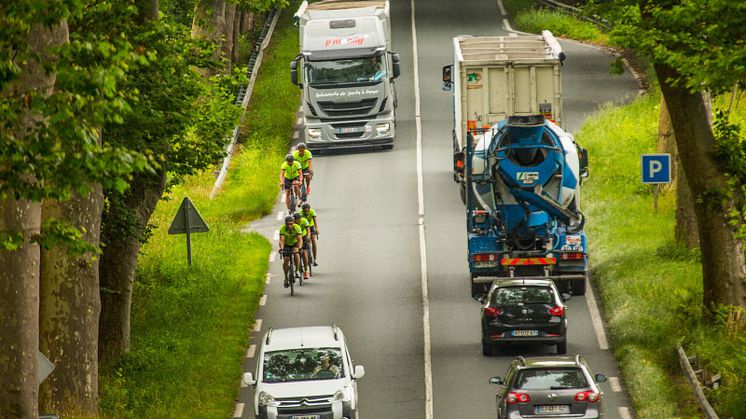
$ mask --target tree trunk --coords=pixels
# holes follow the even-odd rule
[[[231,57],[231,61],[234,63],[238,63],[240,58],[240,46],[241,34],[240,29],[242,13],[237,7],[234,14],[233,33],[233,45]]]
[[[222,58],[223,44],[223,38],[225,31],[226,21],[225,17],[226,11],[226,0],[199,0],[195,7],[195,16],[193,22],[191,33],[192,39],[205,39],[215,42],[214,60],[219,60]],[[204,70],[205,75],[213,75],[215,71],[209,70]]]
[[[98,413],[98,323],[100,311],[98,255],[89,253],[82,255],[71,254],[66,248],[58,246],[41,252],[40,309],[40,348],[55,366],[54,371],[40,388],[40,406],[46,411],[72,411],[77,413],[94,414]],[[65,220],[83,232],[83,238],[91,245],[98,247],[104,198],[101,186],[96,184],[87,197],[76,196],[65,202],[44,202],[41,218]]]
[[[708,118],[705,100],[701,94],[691,93],[686,88],[670,83],[680,75],[672,68],[663,64],[655,64],[655,69],[659,79],[664,97],[667,102],[681,163],[685,173],[697,175],[685,177],[693,194],[701,197],[694,202],[702,254],[704,303],[708,308],[716,304],[734,305],[746,307],[746,285],[745,281],[743,243],[736,236],[734,227],[730,223],[729,211],[736,206],[732,198],[720,198],[714,195],[717,192],[727,193],[729,189],[726,177],[715,160],[713,148],[715,140]]]
[[[673,166],[671,169],[672,178],[670,183],[663,186],[663,191],[668,192],[673,186],[679,169],[677,163],[677,153],[675,141],[675,137],[673,131],[665,100],[666,99],[661,96],[660,106],[657,152],[660,153],[667,153],[671,154],[671,161]]]
[[[18,247],[11,250],[0,250],[0,331],[0,418],[33,417],[38,416],[38,389],[39,369],[38,360],[39,338],[39,279],[40,247],[31,240],[40,233],[41,217],[41,203],[25,199],[12,199],[14,191],[9,191],[9,199],[0,200],[0,235],[20,233],[23,240]],[[16,80],[8,85],[1,93],[1,98],[38,95],[47,96],[53,91],[55,72],[45,71],[35,57],[24,61],[19,60],[22,70]],[[68,29],[66,21],[50,26],[33,24],[27,36],[27,42],[32,54],[40,54],[39,60],[49,64],[54,58],[47,49],[68,42]],[[35,126],[43,119],[27,108],[20,117],[20,127],[9,134],[19,141],[36,132]]]
[[[241,12],[241,17],[240,32],[243,34],[250,32],[254,26],[254,17],[255,15],[253,11],[245,10]]]
[[[225,6],[225,23],[223,35],[224,42],[222,46],[223,50],[222,55],[227,59],[225,71],[229,74],[232,70],[233,58],[233,53],[234,47],[237,47],[238,41],[234,37],[234,29],[236,10],[236,4],[230,3]]]
[[[166,173],[159,172],[155,179],[143,174],[134,179],[123,200],[112,200],[105,218],[105,228],[113,231],[105,231],[105,244],[101,258],[101,266],[100,270],[102,311],[99,326],[99,357],[103,360],[109,360],[128,352],[130,344],[130,317],[135,270],[141,245],[141,238],[136,235],[123,233],[116,228],[117,222],[110,219],[118,214],[131,214],[141,230],[145,229],[154,210],[166,187]]]

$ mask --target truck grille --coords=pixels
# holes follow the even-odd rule
[[[325,417],[322,415],[332,412],[331,406],[332,400],[332,396],[308,396],[310,397],[278,399],[277,400],[280,404],[278,407],[278,414],[285,415],[319,415]]]
[[[374,107],[377,100],[375,97],[370,99],[366,99],[356,102],[339,102],[323,101],[317,102],[321,110],[329,116],[336,117],[340,117],[360,115],[368,115]]]

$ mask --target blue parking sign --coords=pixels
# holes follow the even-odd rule
[[[666,153],[664,154],[645,154],[641,156],[642,176],[642,182],[645,184],[663,184],[671,182],[671,155]]]

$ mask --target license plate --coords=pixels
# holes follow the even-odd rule
[[[496,261],[483,261],[481,262],[474,262],[476,268],[492,268],[497,267],[498,262]]]
[[[570,414],[570,405],[539,405],[535,407],[535,414]]]
[[[290,416],[290,419],[320,419],[320,416],[318,415],[303,415],[297,416],[299,415],[293,415],[295,416]]]
[[[538,336],[538,330],[514,330],[512,333],[513,336],[519,337],[523,337]]]
[[[364,132],[364,127],[349,127],[345,128],[337,128],[335,132],[338,134],[358,133],[363,132]]]

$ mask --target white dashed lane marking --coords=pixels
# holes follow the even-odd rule
[[[255,344],[251,344],[247,350],[246,354],[246,358],[253,358],[255,355],[256,350],[256,346]]]
[[[267,295],[265,294],[264,296],[263,294],[259,301],[259,305],[261,306],[265,306],[267,302]]]
[[[259,332],[261,329],[262,323],[262,319],[256,319],[255,322],[253,331],[255,332]]]
[[[618,377],[609,377],[608,381],[612,391],[616,392],[620,392],[622,391],[622,387],[620,381]]]
[[[237,403],[236,406],[233,417],[236,418],[240,418],[243,416],[244,404],[245,403]]]
[[[281,211],[279,212],[278,213],[276,217],[277,221],[281,221],[283,218],[284,214],[285,213]]]
[[[296,120],[296,124],[299,125],[302,123],[302,118],[297,118]]]
[[[295,131],[293,134],[293,139],[296,140],[299,138],[299,131]]]
[[[619,417],[622,419],[632,419],[631,413],[627,407],[619,407],[618,409],[619,413]]]
[[[270,284],[272,275],[271,273],[267,273],[266,275],[266,279],[265,283],[268,284]]]
[[[276,257],[276,253],[273,251],[272,251],[269,256],[269,262],[271,263],[275,262]]]

